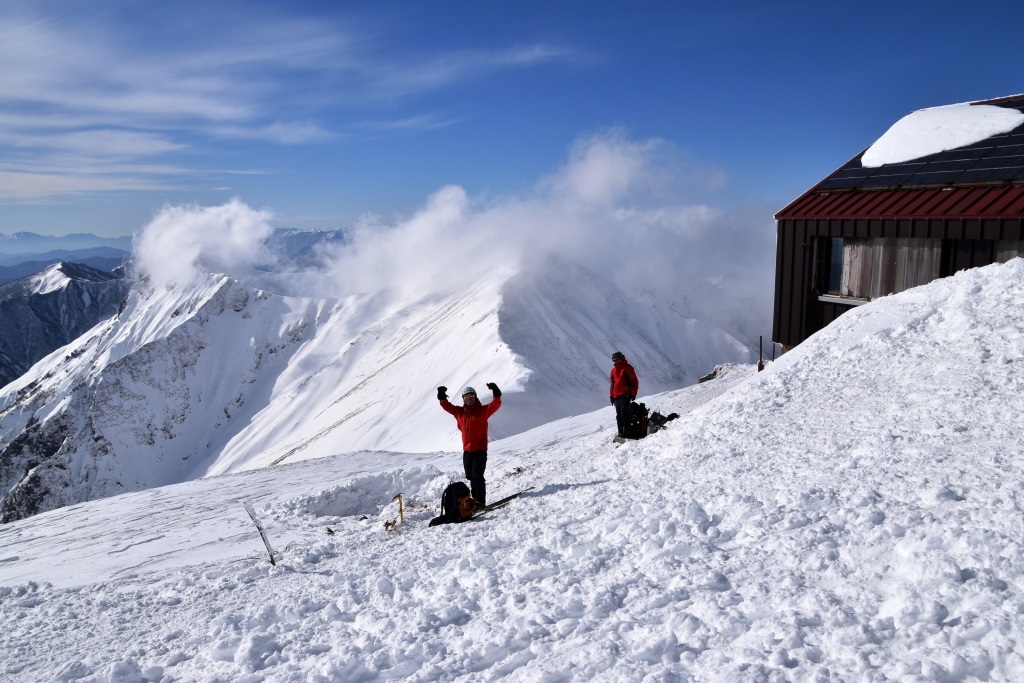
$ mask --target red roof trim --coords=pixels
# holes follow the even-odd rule
[[[928,188],[827,192],[809,191],[775,215],[776,220],[791,219],[904,219],[927,218],[976,219],[995,218],[1024,218],[1024,185],[948,188]]]

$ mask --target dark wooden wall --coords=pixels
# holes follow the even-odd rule
[[[923,238],[944,240],[940,276],[947,276],[963,269],[988,265],[996,261],[996,241],[1024,241],[1024,218],[992,219],[785,219],[777,221],[776,282],[772,340],[787,347],[794,346],[834,320],[850,307],[818,301],[813,280],[813,259],[815,240],[820,237],[883,238]]]

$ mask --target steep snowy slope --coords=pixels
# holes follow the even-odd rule
[[[647,401],[684,415],[664,432],[618,447],[609,442],[611,411],[560,421],[494,444],[493,493],[535,488],[508,508],[468,524],[428,529],[440,489],[459,468],[459,453],[324,459],[182,484],[47,513],[0,528],[0,673],[14,680],[217,680],[674,681],[1019,681],[1024,679],[1024,434],[1019,417],[1024,407],[1024,260],[970,271],[865,305],[849,313],[759,374],[737,367],[718,380]],[[398,490],[406,491],[408,523],[387,533],[373,513]],[[251,499],[267,529],[279,563],[274,568],[240,503]],[[715,383],[741,380],[714,398]]]
[[[63,505],[192,478],[236,426],[251,415],[250,399],[258,404],[266,381],[280,371],[316,316],[316,302],[295,302],[249,290],[230,278],[216,276],[189,290],[133,291],[122,314],[40,361],[29,373],[9,385],[0,400],[0,478],[4,493],[0,519],[7,521]]]
[[[368,450],[437,451],[460,443],[455,423],[437,408],[434,387],[497,384],[511,394],[528,391],[529,401],[512,401],[492,419],[492,437],[499,438],[553,419],[604,405],[609,352],[620,347],[638,362],[645,392],[676,388],[721,362],[747,361],[750,353],[725,334],[686,319],[678,312],[655,312],[629,302],[619,290],[580,269],[561,264],[555,277],[550,268],[526,278],[499,269],[451,289],[401,298],[387,292],[329,300],[277,296],[223,276],[203,276],[187,287],[138,289],[120,316],[43,361],[0,396],[0,485],[4,493],[0,519],[7,521],[75,502],[216,474],[347,452]]]
[[[562,416],[587,412],[607,401],[611,351],[621,350],[637,370],[642,394],[652,394],[693,384],[719,363],[748,363],[756,360],[751,352],[733,336],[696,319],[672,302],[659,301],[640,303],[595,274],[560,258],[540,259],[506,283],[499,313],[499,335],[530,373],[526,387],[532,399],[501,424],[512,427],[504,433],[515,433]]]

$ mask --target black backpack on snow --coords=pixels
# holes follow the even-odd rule
[[[459,523],[465,521],[473,515],[473,501],[469,487],[462,480],[452,483],[443,491],[441,504],[442,510],[442,515],[430,521],[429,526],[451,523]]]
[[[666,427],[667,423],[679,417],[678,413],[672,413],[667,416],[665,416],[656,411],[650,414],[648,422],[649,426],[648,433],[652,434]]]
[[[627,421],[625,429],[624,437],[628,439],[638,439],[643,438],[647,435],[648,423],[648,410],[644,404],[633,401],[628,405]]]

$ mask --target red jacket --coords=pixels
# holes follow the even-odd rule
[[[610,398],[614,398],[628,394],[632,400],[638,395],[639,382],[634,369],[627,360],[623,359],[622,362],[615,364],[611,370],[610,377]]]
[[[472,406],[455,406],[446,399],[440,401],[441,407],[447,412],[455,417],[462,437],[464,451],[474,451],[487,450],[488,444],[488,420],[501,406],[501,397],[494,397],[490,403],[485,405],[477,402]]]

